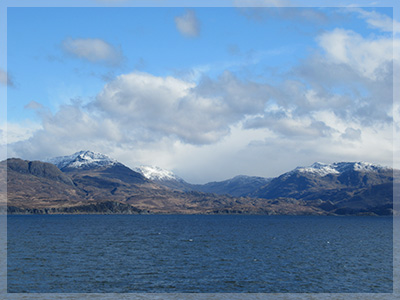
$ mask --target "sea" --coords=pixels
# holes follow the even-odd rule
[[[57,295],[79,293],[89,295],[113,294],[128,295],[153,295],[153,299],[167,299],[156,295],[244,295],[299,295],[303,293],[313,295],[338,293],[393,294],[393,217],[356,216],[352,217],[320,216],[215,215],[8,215],[7,220],[7,280],[6,287],[8,295],[50,294]]]

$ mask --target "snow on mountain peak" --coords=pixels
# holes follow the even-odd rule
[[[303,173],[312,173],[321,176],[325,176],[329,174],[337,174],[340,172],[331,165],[328,164],[317,162],[308,167],[299,167],[294,170]]]
[[[71,168],[79,168],[77,169],[83,168],[100,167],[117,164],[117,160],[113,159],[106,155],[97,152],[85,150],[84,151],[80,151],[68,156],[62,156],[48,159],[47,162],[55,164],[59,169],[66,168],[66,167]]]
[[[364,171],[375,172],[384,169],[389,169],[388,167],[384,167],[379,165],[366,162],[343,162],[328,164],[317,162],[308,167],[298,167],[291,172],[310,173],[321,176],[325,176],[329,174],[339,174],[343,172],[352,170],[357,171]]]
[[[176,180],[180,181],[183,179],[181,179],[170,171],[161,168],[156,166],[140,166],[136,168],[133,170],[142,174],[142,175],[148,179],[153,180],[158,180],[162,181],[169,180]]]
[[[363,171],[361,170],[368,171],[376,171],[380,169],[389,169],[388,167],[384,167],[379,165],[374,164],[365,162],[357,162],[355,163],[354,164],[354,170],[359,171]]]
[[[362,171],[371,172],[377,172],[381,170],[390,170],[391,168],[377,164],[373,164],[368,162],[339,162],[341,163],[336,163],[332,164],[339,172],[343,172],[348,170],[352,170],[360,172]]]

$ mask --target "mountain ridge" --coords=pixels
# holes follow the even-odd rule
[[[13,211],[41,209],[41,211],[70,213],[77,209],[68,207],[72,206],[91,213],[108,211],[136,213],[150,212],[155,213],[239,213],[288,214],[392,214],[394,172],[400,172],[391,168],[363,162],[345,162],[326,164],[318,162],[306,167],[298,167],[277,177],[273,178],[239,175],[227,180],[199,185],[190,184],[171,172],[157,167],[138,168],[132,169],[105,155],[90,151],[80,151],[70,155],[47,160],[58,164],[59,168],[49,163],[24,161],[20,159],[10,159],[1,165],[6,166],[9,173],[9,204]]]
[[[184,182],[190,185],[197,186],[220,182],[226,182],[243,178],[267,179],[267,180],[281,176],[291,174],[295,172],[314,173],[323,176],[330,174],[337,174],[347,170],[352,169],[359,171],[370,171],[389,170],[394,168],[389,167],[362,161],[356,161],[352,162],[335,162],[330,164],[322,162],[315,162],[308,166],[298,166],[291,170],[275,177],[267,177],[244,175],[237,175],[231,178],[219,181],[214,181],[203,184],[194,184],[186,181],[171,171],[154,165],[143,165],[131,168],[130,169],[141,174],[148,179],[152,180],[161,181],[175,180],[177,181]],[[61,170],[67,168],[82,169],[102,167],[117,164],[124,165],[115,159],[101,153],[89,150],[81,150],[71,155],[54,157],[43,160],[43,162],[48,162],[54,164]]]
[[[294,172],[315,173],[320,174],[318,175],[324,176],[330,174],[337,174],[342,173],[346,171],[352,170],[359,171],[374,171],[392,169],[388,167],[370,163],[368,162],[359,161],[357,162],[335,162],[331,164],[322,163],[320,162],[316,162],[309,166],[296,167],[295,169],[284,174],[289,174]]]

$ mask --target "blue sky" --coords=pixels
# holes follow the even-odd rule
[[[296,7],[295,2],[272,1],[274,5],[292,3],[292,7],[189,7],[93,7],[97,4],[101,6],[128,6],[135,2],[88,1],[92,7],[24,7],[24,2],[18,7],[7,7],[7,76],[4,67],[0,66],[0,76],[10,79],[0,89],[7,87],[7,121],[0,124],[3,134],[7,128],[8,140],[2,139],[2,146],[7,148],[8,156],[36,159],[70,154],[84,148],[105,153],[132,167],[144,164],[168,168],[192,183],[226,179],[241,174],[273,177],[300,165],[308,165],[316,161],[367,161],[388,165],[393,164],[393,116],[398,113],[398,106],[393,103],[393,69],[398,67],[399,54],[393,53],[393,45],[397,46],[399,26],[391,7],[344,7],[355,3],[343,1],[340,7]]]
[[[53,107],[65,102],[65,98],[82,98],[95,96],[104,84],[103,76],[124,74],[133,71],[147,72],[156,76],[177,76],[195,80],[199,80],[193,70],[200,69],[208,76],[214,78],[224,71],[229,70],[242,77],[260,81],[271,76],[271,67],[281,71],[286,69],[300,58],[304,57],[310,49],[315,47],[313,36],[307,36],[307,32],[315,31],[309,23],[304,26],[305,33],[301,35],[297,32],[287,31],[292,22],[283,21],[278,18],[270,21],[261,22],[244,17],[237,8],[202,8],[192,9],[201,24],[200,33],[195,37],[185,37],[177,29],[173,19],[177,16],[184,15],[187,9],[183,8],[9,8],[8,17],[8,65],[24,88],[9,91],[8,119],[20,118],[29,112],[23,112],[24,106],[34,99],[32,94],[46,103],[46,106]],[[121,52],[121,62],[114,64],[102,63],[94,64],[84,59],[79,59],[63,50],[62,45],[66,39],[83,39],[91,37],[105,41]],[[242,76],[241,71],[247,72]],[[85,85],[81,84],[84,79]]]

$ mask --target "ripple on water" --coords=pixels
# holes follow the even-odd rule
[[[30,292],[73,293],[79,292],[92,293],[134,293],[157,292],[175,293],[179,292],[196,293],[349,293],[378,293],[391,292],[393,283],[392,248],[392,218],[258,216],[82,216],[8,216],[8,291],[14,293]]]

